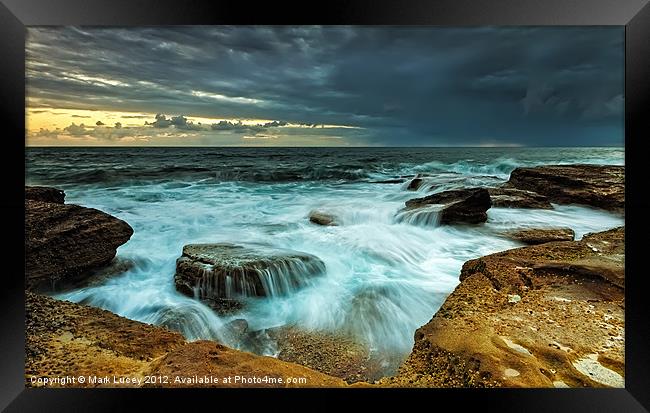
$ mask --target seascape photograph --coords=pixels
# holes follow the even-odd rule
[[[26,55],[25,220],[25,387],[347,387],[358,388],[465,387],[625,388],[625,255],[624,28],[615,26],[428,27],[424,26],[187,26],[111,27],[35,26],[27,29]]]

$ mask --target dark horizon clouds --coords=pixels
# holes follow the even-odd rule
[[[29,28],[27,46],[27,87],[29,108],[76,109],[166,114],[147,123],[149,129],[194,131],[203,134],[202,141],[217,144],[220,134],[244,129],[236,119],[267,119],[270,125],[256,127],[280,133],[284,125],[337,125],[355,127],[336,129],[340,142],[355,145],[425,146],[464,145],[588,146],[623,145],[624,28],[620,27],[483,27],[461,28],[415,27],[246,27],[194,26],[190,27],[102,28],[71,27],[59,28]],[[192,123],[187,117],[231,119],[208,127]],[[67,132],[80,134],[78,126]]]

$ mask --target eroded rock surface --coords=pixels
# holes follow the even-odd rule
[[[620,213],[624,212],[625,178],[625,171],[623,166],[579,165],[558,165],[554,166],[543,166],[528,168],[516,168],[511,174],[507,185],[514,188],[531,191],[544,195],[552,202],[563,204],[584,204]]]
[[[534,192],[512,188],[497,187],[488,189],[491,198],[493,207],[514,208],[539,209],[552,209],[552,206],[547,197]]]
[[[128,241],[133,233],[133,229],[124,221],[96,209],[73,205],[63,204],[63,192],[53,188],[38,187],[32,188],[27,187],[26,191],[25,210],[26,288],[30,290],[54,290],[68,283],[74,283],[87,277],[96,269],[110,263],[115,256],[118,247]]]
[[[25,380],[27,386],[37,386],[30,377],[51,378],[64,376],[77,377],[110,377],[110,383],[90,382],[69,384],[64,387],[141,387],[145,386],[168,387],[340,387],[346,385],[343,380],[323,374],[299,365],[235,350],[211,341],[186,342],[180,334],[166,329],[126,319],[107,311],[26,292],[26,365]],[[233,376],[233,381],[229,383],[198,383],[191,378],[207,376],[222,377]],[[285,382],[274,381],[248,383],[234,380],[234,376],[281,379]],[[147,375],[168,376],[167,383],[145,384],[142,380]],[[113,377],[136,379],[116,384],[112,382]],[[288,377],[305,378],[304,382],[286,383]]]
[[[575,236],[574,231],[570,228],[528,228],[526,229],[515,230],[505,233],[508,237],[525,244],[534,245],[558,241],[573,241]]]
[[[509,250],[466,262],[462,269],[459,284],[430,322],[416,331],[413,351],[396,376],[382,381],[383,385],[450,387],[584,387],[624,387],[624,278],[624,227],[586,236],[580,241],[556,242]]]

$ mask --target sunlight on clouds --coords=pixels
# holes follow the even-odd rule
[[[281,146],[343,146],[352,144],[347,139],[353,139],[357,145],[364,143],[355,134],[363,133],[363,128],[344,125],[324,125],[304,123],[289,123],[284,121],[265,119],[250,119],[216,118],[179,115],[168,115],[155,113],[76,109],[61,109],[46,107],[28,107],[26,119],[27,131],[26,141],[28,146],[140,146],[144,145],[161,146],[262,146],[266,145]],[[339,131],[343,136],[332,135],[332,131]]]

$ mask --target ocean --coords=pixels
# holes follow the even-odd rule
[[[307,329],[348,335],[368,344],[373,353],[401,360],[411,351],[415,329],[428,322],[457,284],[462,263],[470,259],[522,245],[499,234],[506,230],[521,227],[571,226],[579,240],[585,233],[604,230],[625,224],[622,217],[600,210],[576,205],[556,205],[554,210],[535,210],[490,208],[486,224],[471,226],[438,226],[430,222],[403,222],[395,218],[406,200],[453,188],[497,185],[506,181],[514,167],[550,164],[624,164],[624,149],[620,148],[184,148],[26,148],[26,184],[52,186],[65,190],[67,202],[99,209],[127,221],[135,231],[130,241],[118,249],[117,258],[132,261],[133,267],[98,283],[55,294],[59,298],[103,308],[133,320],[176,328],[189,339],[219,339],[234,347],[247,350],[244,343],[228,342],[219,329],[233,319],[247,319],[250,331],[291,324]],[[305,252],[319,257],[326,264],[326,273],[307,286],[286,296],[251,299],[244,309],[227,316],[219,316],[208,307],[175,291],[174,283],[175,263],[186,243],[264,244]],[[313,209],[336,215],[341,226],[319,226],[309,222],[308,215]],[[429,174],[428,182],[416,191],[406,190],[410,175]],[[272,342],[261,351],[267,355],[276,355]],[[396,179],[402,183],[382,183]]]

